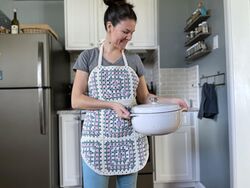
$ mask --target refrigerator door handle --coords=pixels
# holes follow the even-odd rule
[[[43,72],[44,56],[44,46],[43,42],[38,42],[38,55],[37,70],[37,85],[40,87],[44,86],[43,85],[43,79],[44,81],[43,74],[44,76]]]
[[[46,119],[45,114],[46,114],[45,110],[44,97],[44,90],[43,88],[39,88],[38,90],[39,104],[39,110],[40,126],[40,132],[42,135],[46,135]]]

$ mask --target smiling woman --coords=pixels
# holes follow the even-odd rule
[[[109,43],[113,43],[114,47],[115,47],[121,50],[125,49],[126,46],[129,40],[130,41],[132,39],[132,35],[135,30],[136,21],[132,20],[127,19],[127,20],[122,21],[114,27],[112,23],[109,20],[106,25],[107,33],[106,39],[109,40]]]
[[[138,86],[140,83],[139,77],[143,78],[143,65],[138,55],[124,52],[125,47],[128,41],[132,39],[132,35],[135,30],[137,17],[133,9],[133,5],[126,3],[126,1],[104,1],[108,7],[104,15],[104,23],[106,31],[106,37],[100,48],[96,48],[83,51],[78,58],[74,67],[77,70],[72,93],[72,107],[77,108],[91,110],[86,113],[85,119],[83,125],[81,143],[82,148],[81,152],[83,160],[84,188],[101,187],[109,187],[108,182],[111,175],[117,175],[117,183],[121,188],[129,184],[131,188],[136,188],[137,172],[145,166],[149,155],[147,137],[134,131],[129,120],[129,112],[127,108],[136,104],[136,94]],[[146,96],[141,98],[141,102],[145,100]],[[87,90],[89,95],[83,95]]]
[[[144,67],[139,56],[133,53],[125,51],[126,44],[131,40],[136,27],[137,17],[133,9],[133,5],[126,2],[126,0],[103,0],[108,7],[104,15],[104,24],[106,32],[106,36],[104,41],[99,48],[94,48],[83,51],[79,56],[73,68],[76,72],[72,93],[72,108],[88,110],[82,128],[81,147],[81,151],[83,162],[83,175],[84,188],[101,187],[105,188],[109,187],[108,182],[110,176],[116,176],[117,185],[121,188],[128,187],[135,188],[137,183],[137,174],[147,163],[149,155],[149,146],[147,137],[144,135],[135,131],[131,125],[129,109],[139,103],[148,103],[149,99],[152,95],[148,91],[144,76],[145,72]],[[159,98],[159,102],[179,104],[182,107],[187,107],[186,103],[180,99]]]

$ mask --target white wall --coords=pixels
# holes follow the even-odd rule
[[[250,173],[250,165],[249,161],[250,157],[250,144],[249,139],[250,129],[249,116],[250,94],[250,76],[249,72],[250,68],[250,55],[249,51],[250,43],[250,0],[242,0],[238,1],[234,0],[224,0],[225,8],[227,52],[228,85],[229,101],[230,138],[231,162],[231,188],[245,188],[250,187],[249,175]]]

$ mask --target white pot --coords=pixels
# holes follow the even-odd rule
[[[182,111],[178,105],[168,104],[154,103],[150,103],[152,104],[146,104],[134,106],[131,110],[132,124],[133,128],[138,132],[147,135],[159,135],[168,134],[173,132],[177,130],[180,125],[180,115],[181,111]]]

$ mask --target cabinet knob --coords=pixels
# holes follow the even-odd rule
[[[104,39],[99,39],[98,42],[99,46],[100,45],[106,40]]]
[[[90,43],[90,46],[94,46],[94,43]]]
[[[78,120],[77,121],[81,119],[80,116],[76,116],[78,117],[74,117],[74,120]]]
[[[133,42],[130,42],[129,45],[132,46],[134,45]]]

